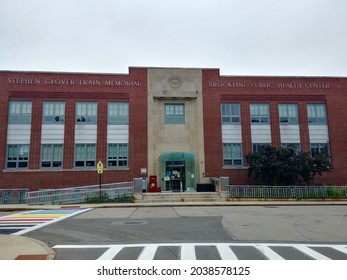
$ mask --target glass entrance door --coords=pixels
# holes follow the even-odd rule
[[[183,161],[167,161],[166,164],[166,190],[174,191],[178,192],[181,191],[181,183],[182,185],[182,191],[185,191],[186,178],[185,167],[185,162]],[[168,178],[169,176],[169,180],[167,180]]]
[[[182,183],[182,191],[196,191],[195,176],[195,157],[193,153],[174,152],[176,153],[165,153],[161,154],[159,159],[160,163],[160,172],[159,176],[160,180],[160,184],[162,191],[180,191],[181,185]]]

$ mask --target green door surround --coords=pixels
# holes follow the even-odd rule
[[[180,191],[180,183],[182,183],[182,191],[196,191],[196,185],[195,180],[196,176],[195,171],[195,157],[194,153],[180,152],[173,152],[171,153],[162,153],[159,158],[160,168],[159,180],[161,189],[163,191]]]

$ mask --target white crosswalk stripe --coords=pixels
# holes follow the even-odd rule
[[[226,246],[223,244],[217,244],[216,246],[220,255],[223,260],[236,260],[238,259],[236,255],[234,253],[230,248],[231,247]]]
[[[185,244],[180,246],[181,250],[181,260],[195,260],[196,258],[195,249],[193,244]]]
[[[333,247],[335,248],[334,249],[341,251],[342,253],[347,254],[347,246],[341,245],[337,245]]]
[[[327,257],[308,247],[309,246],[301,245],[300,244],[296,246],[296,248],[304,253],[309,256],[315,259],[324,260],[329,260],[331,259]]]
[[[139,260],[153,260],[154,257],[158,247],[158,245],[152,244],[145,246],[143,251],[141,253],[138,259]]]
[[[267,246],[263,244],[258,244],[254,246],[268,259],[275,260],[284,260],[284,258],[279,255]]]
[[[297,259],[328,260],[333,259],[340,259],[347,260],[347,244],[342,245],[324,244],[301,244],[279,243],[167,243],[163,244],[144,244],[112,245],[57,245],[52,248],[56,250],[97,249],[105,249],[104,253],[97,258],[100,260],[113,260],[121,251],[126,254],[126,250],[134,249],[139,250],[136,260],[148,260],[161,259],[157,255],[158,249],[177,248],[177,260],[198,260],[209,259],[209,250],[213,251],[217,250],[220,260],[232,260],[245,259],[249,260],[256,259],[274,260]]]
[[[123,248],[123,246],[122,246],[114,245],[116,246],[111,246],[105,253],[98,258],[100,260],[109,260],[114,258],[114,256],[116,256]]]

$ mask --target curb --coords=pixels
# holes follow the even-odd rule
[[[53,209],[76,208],[110,208],[141,207],[183,207],[187,206],[192,207],[224,207],[247,206],[333,206],[347,206],[347,200],[299,200],[270,200],[266,199],[262,200],[251,200],[247,199],[243,200],[237,199],[232,199],[229,201],[201,202],[186,201],[158,202],[149,202],[145,203],[141,202],[129,203],[112,203],[90,204],[52,205],[38,205],[16,204],[0,205],[0,211],[6,212],[9,211],[25,211],[45,209]]]
[[[0,255],[0,260],[53,260],[56,254],[56,252],[46,244],[38,240],[31,238],[22,236],[8,235],[0,235],[0,244],[1,248]]]

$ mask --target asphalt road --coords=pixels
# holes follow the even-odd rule
[[[95,209],[49,225],[27,233],[25,235],[42,241],[54,248],[57,253],[56,259],[97,259],[103,256],[108,258],[135,259],[140,258],[147,254],[153,258],[166,259],[176,259],[189,254],[194,258],[201,259],[220,259],[224,252],[229,255],[228,248],[233,249],[230,257],[255,259],[281,256],[287,259],[309,259],[321,256],[336,259],[347,259],[346,248],[340,245],[347,244],[347,206],[234,206],[230,207],[161,207],[115,208]],[[327,246],[316,248],[314,244],[329,244],[341,247],[331,248]],[[301,248],[301,243],[306,248]]]

